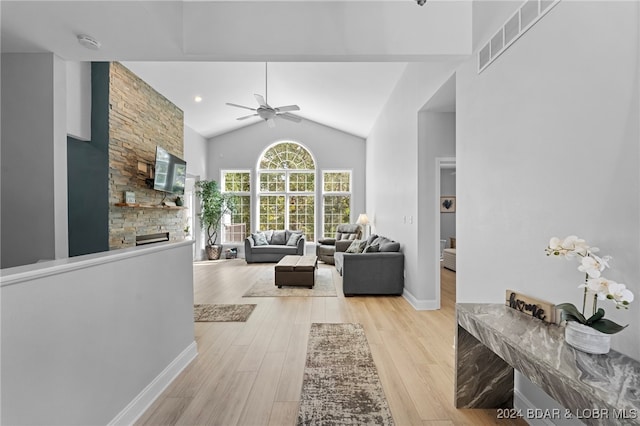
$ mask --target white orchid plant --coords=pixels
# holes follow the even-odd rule
[[[610,256],[599,256],[595,254],[599,252],[598,248],[587,245],[586,241],[573,235],[561,239],[555,237],[551,238],[548,247],[544,250],[549,257],[563,257],[568,260],[577,259],[580,263],[577,269],[585,274],[585,282],[578,287],[584,289],[583,304],[581,313],[573,304],[565,303],[555,306],[562,311],[562,320],[575,321],[607,334],[615,334],[626,327],[604,318],[605,312],[602,308],[597,308],[598,301],[607,300],[614,302],[617,309],[628,309],[629,304],[633,301],[634,295],[625,285],[603,277],[602,272],[609,267]],[[592,314],[589,318],[585,317],[585,308],[589,292],[593,294]]]

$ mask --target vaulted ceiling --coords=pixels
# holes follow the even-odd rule
[[[430,0],[422,8],[411,0],[373,1],[309,1],[303,0],[275,1],[4,1],[0,2],[2,52],[53,52],[65,60],[78,61],[120,61],[185,111],[185,123],[207,138],[254,122],[260,119],[235,120],[251,111],[225,106],[226,101],[255,108],[254,93],[265,95],[265,61],[269,61],[268,100],[271,106],[298,104],[301,109],[296,115],[366,138],[408,62],[455,60],[471,52],[471,1]],[[78,34],[87,34],[102,43],[100,50],[90,50],[77,43]],[[194,101],[195,95],[203,97],[200,103]]]

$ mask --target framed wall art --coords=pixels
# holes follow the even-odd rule
[[[446,213],[455,212],[456,208],[456,197],[454,196],[441,196],[440,203],[440,212],[442,213]]]

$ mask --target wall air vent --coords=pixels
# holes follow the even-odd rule
[[[482,72],[488,66],[501,54],[507,49],[520,37],[552,9],[560,0],[526,0],[520,7],[478,52],[478,73]]]

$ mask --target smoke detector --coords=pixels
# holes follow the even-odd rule
[[[77,36],[77,39],[80,44],[85,47],[92,50],[97,50],[101,47],[101,43],[92,37],[88,35],[87,35],[82,34]]]

